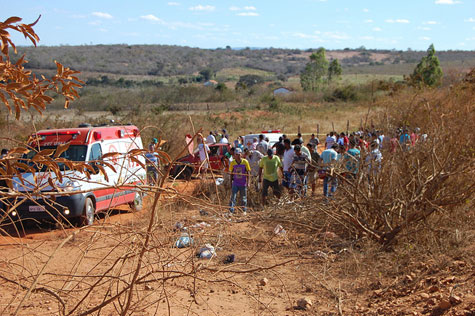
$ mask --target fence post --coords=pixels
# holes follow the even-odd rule
[[[318,123],[317,126],[317,139],[320,133],[320,127]]]
[[[333,133],[335,130],[334,126],[334,122],[332,122],[332,129]]]
[[[349,120],[347,120],[347,125],[346,132],[347,136],[349,132]]]
[[[300,135],[301,131],[301,128],[299,124],[298,128],[298,132]]]

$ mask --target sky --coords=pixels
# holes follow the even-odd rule
[[[221,0],[174,0],[170,1],[150,0],[127,1],[123,0],[68,1],[64,0],[0,0],[0,21],[12,16],[23,17],[23,22],[30,23],[42,16],[35,29],[40,38],[39,45],[44,45],[149,44],[178,45],[205,48],[214,48],[230,46],[234,48],[253,47],[297,48],[302,49],[322,47],[333,49],[356,48],[362,46],[379,49],[425,50],[432,42],[437,50],[475,50],[475,0],[271,0],[243,0],[239,1]],[[22,36],[11,35],[16,45],[29,45]]]

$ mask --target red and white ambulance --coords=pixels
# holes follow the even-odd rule
[[[106,210],[122,204],[130,204],[135,210],[140,210],[142,206],[142,193],[134,188],[133,184],[144,184],[146,180],[145,159],[142,155],[138,155],[131,159],[127,153],[135,149],[144,149],[138,128],[132,125],[118,126],[106,126],[94,127],[88,124],[83,124],[76,128],[42,130],[32,135],[29,146],[34,149],[25,155],[26,161],[30,161],[40,151],[46,149],[55,149],[69,143],[69,147],[58,156],[67,160],[89,164],[96,172],[90,172],[90,179],[82,172],[69,169],[65,163],[59,163],[61,174],[61,180],[52,172],[46,172],[35,164],[35,172],[21,174],[23,179],[13,178],[14,191],[23,192],[26,197],[22,197],[21,203],[9,203],[17,206],[10,211],[10,216],[14,219],[38,219],[67,218],[82,225],[92,225],[96,212]],[[42,192],[68,192],[67,196],[46,197]],[[102,158],[106,153],[119,153],[112,155]],[[107,174],[106,178],[99,170],[104,170]],[[114,168],[107,167],[110,163]]]

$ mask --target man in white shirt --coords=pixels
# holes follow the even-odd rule
[[[209,132],[211,133],[207,136],[206,140],[206,144],[212,144],[216,143],[216,140],[215,136],[214,136],[212,131]]]
[[[332,148],[333,144],[337,143],[336,142],[336,138],[333,131],[331,132],[330,132],[329,136],[327,136],[325,144],[325,148],[328,149]]]
[[[293,162],[294,150],[291,145],[290,139],[286,138],[284,142],[285,151],[283,157],[283,176],[282,185],[288,189],[290,189],[291,179],[292,173],[291,175],[290,169]]]
[[[229,142],[225,135],[224,134],[219,143],[224,144],[229,144]]]
[[[268,142],[266,142],[265,138],[264,140],[264,136],[265,135],[261,134],[259,136],[259,145],[263,146],[261,148],[262,151],[261,152],[264,156],[267,152],[268,146]]]

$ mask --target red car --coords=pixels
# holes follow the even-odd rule
[[[192,175],[198,173],[201,161],[200,160],[199,154],[200,153],[196,152],[188,155],[178,159],[176,163],[173,167],[170,173],[174,178],[186,179],[187,180],[191,179]],[[222,171],[227,164],[225,154],[230,152],[230,145],[228,144],[215,143],[217,144],[208,145],[210,150],[209,157],[209,165],[208,172],[210,168],[214,171]]]

